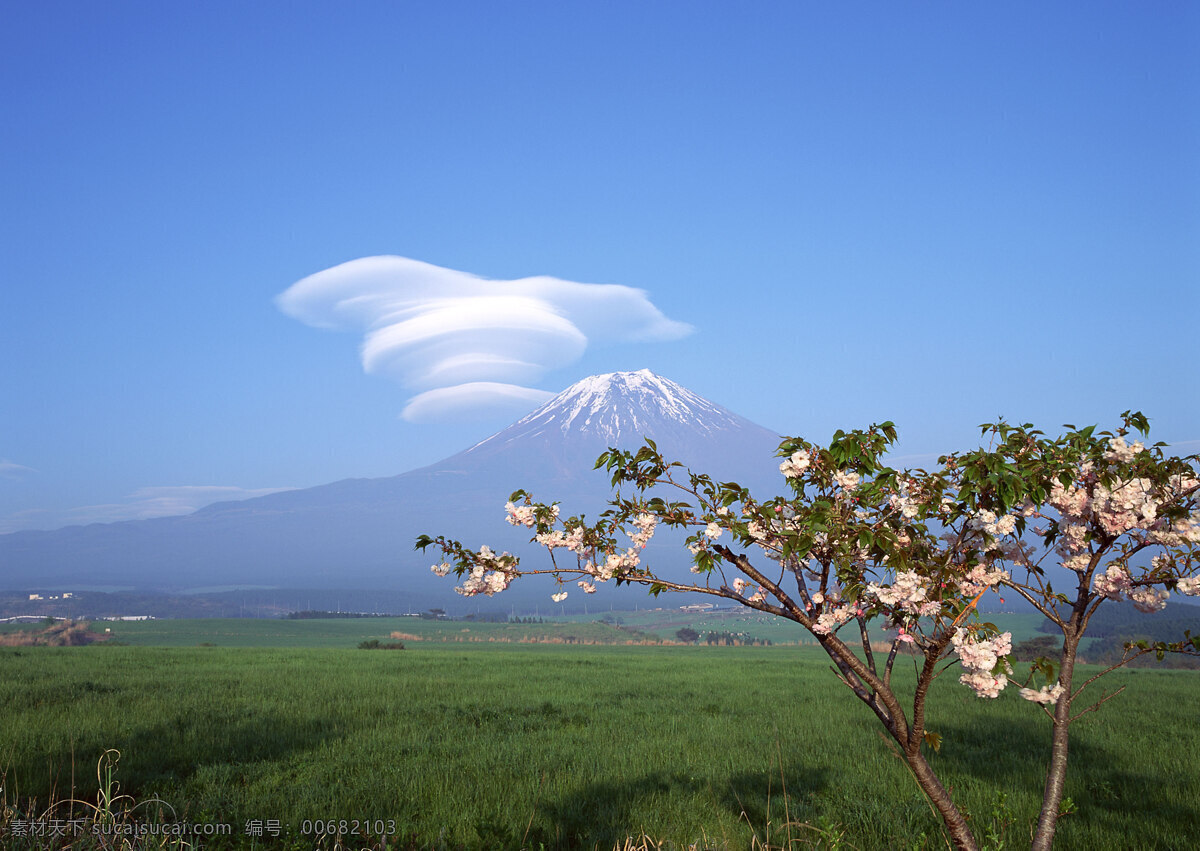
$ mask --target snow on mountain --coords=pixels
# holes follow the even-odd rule
[[[702,397],[675,382],[644,369],[634,372],[616,372],[588,377],[572,385],[517,422],[436,466],[444,469],[471,468],[520,452],[525,467],[553,474],[553,478],[575,478],[591,470],[596,456],[608,448],[636,449],[651,437],[668,460],[678,460],[715,474],[726,475],[753,470],[774,470],[771,460],[780,436]]]
[[[588,377],[571,386],[513,425],[472,447],[477,449],[497,439],[515,440],[557,430],[565,434],[572,432],[578,437],[597,436],[616,445],[631,436],[641,436],[662,430],[664,424],[671,423],[684,429],[704,433],[738,430],[749,422],[674,382],[643,369],[635,372],[616,372]]]

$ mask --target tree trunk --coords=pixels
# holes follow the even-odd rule
[[[954,803],[949,793],[942,785],[925,758],[919,751],[913,754],[906,754],[907,761],[920,787],[937,809],[956,849],[963,851],[977,851],[978,845],[968,826],[966,818]]]
[[[1068,633],[1064,638],[1064,646],[1060,669],[1059,682],[1063,688],[1063,692],[1056,704],[1054,714],[1051,757],[1047,773],[1042,806],[1032,845],[1033,851],[1048,851],[1052,846],[1063,795],[1068,757],[1068,746],[1071,686],[1079,638]]]

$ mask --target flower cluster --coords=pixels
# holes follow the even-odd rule
[[[1122,564],[1112,564],[1105,571],[1097,573],[1093,579],[1093,591],[1109,599],[1118,600],[1132,588],[1131,576]]]
[[[532,527],[537,524],[536,509],[533,505],[516,505],[511,501],[506,503],[505,507],[507,514],[507,522],[511,525],[518,526]]]
[[[1036,690],[1028,688],[1020,688],[1019,695],[1024,699],[1044,705],[1055,705],[1063,693],[1065,688],[1060,683],[1056,682],[1053,686],[1045,686]]]
[[[890,507],[897,511],[904,520],[911,520],[917,517],[921,509],[921,502],[910,494],[907,482],[901,481],[898,490],[890,495],[888,499]]]
[[[1085,518],[1089,507],[1090,501],[1086,488],[1071,486],[1064,487],[1060,482],[1054,481],[1047,502],[1064,518]],[[1085,475],[1090,474],[1090,465],[1084,465],[1080,472]]]
[[[1109,449],[1105,454],[1105,458],[1112,463],[1127,463],[1133,460],[1136,455],[1144,450],[1144,446],[1140,441],[1128,446],[1122,436],[1112,437],[1108,442]]]
[[[834,476],[834,483],[846,493],[850,493],[856,490],[860,484],[861,478],[859,474],[851,471],[839,471]]]
[[[977,564],[967,573],[957,580],[960,592],[965,596],[972,598],[982,593],[987,589],[995,586],[1001,582],[1010,578],[1009,573],[1001,568],[989,568],[982,564]]]
[[[1144,586],[1138,586],[1128,592],[1128,596],[1138,611],[1145,613],[1153,613],[1165,609],[1170,593],[1163,589]]]
[[[942,610],[940,602],[928,598],[930,587],[928,579],[911,570],[897,572],[893,584],[889,587],[870,582],[867,586],[867,592],[872,595],[885,607],[919,617],[934,617]]]
[[[461,585],[455,588],[456,592],[464,596],[474,596],[480,594],[491,596],[506,589],[515,576],[502,568],[502,564],[512,559],[508,553],[503,553],[498,556],[487,546],[483,546],[478,553],[475,564]],[[435,567],[434,572],[438,574],[440,565]]]
[[[1152,613],[1165,608],[1169,595],[1165,590],[1143,585],[1135,585],[1124,564],[1115,563],[1108,566],[1106,570],[1095,575],[1092,587],[1094,592],[1109,599],[1117,600],[1127,597],[1140,612]]]
[[[1194,515],[1179,520],[1169,525],[1161,521],[1149,537],[1151,542],[1169,547],[1178,547],[1190,544],[1200,544],[1200,517]]]
[[[812,632],[817,635],[829,635],[842,625],[855,617],[857,610],[846,604],[836,604],[816,617]]]
[[[1187,578],[1183,578],[1179,579],[1176,587],[1179,592],[1191,596],[1200,596],[1200,575]]]
[[[1011,651],[1011,633],[1006,632],[987,639],[980,639],[964,628],[958,627],[951,639],[965,672],[960,678],[960,682],[973,689],[979,697],[996,698],[1008,683],[1005,673],[995,674],[996,669],[1002,666],[1006,672],[1011,672],[1011,667],[1005,658]]]
[[[998,517],[994,512],[985,509],[980,511],[968,521],[968,528],[983,532],[991,538],[996,538],[1010,535],[1016,530],[1016,516],[1005,514]]]
[[[564,548],[581,555],[585,552],[584,541],[585,528],[581,526],[577,526],[569,532],[562,530],[555,530],[538,534],[535,538],[536,542],[552,551],[557,548]]]
[[[588,573],[594,576],[602,582],[607,581],[615,575],[622,574],[637,567],[640,562],[640,557],[636,549],[630,548],[621,553],[613,552],[607,554],[603,562],[589,563],[584,565],[583,569]]]
[[[1156,499],[1152,481],[1142,478],[1127,480],[1117,480],[1110,488],[1098,483],[1095,487],[1092,499],[1092,508],[1099,523],[1107,534],[1116,535],[1137,528],[1148,528],[1152,526],[1157,516],[1158,503]]]
[[[644,512],[635,516],[632,521],[636,531],[630,536],[633,543],[637,548],[645,547],[649,540],[654,535],[658,520],[657,516],[651,513]]]
[[[799,478],[810,465],[811,461],[809,453],[803,450],[795,452],[781,464],[779,468],[781,473],[786,477],[791,478]]]
[[[733,591],[739,595],[744,596],[747,588],[752,584],[740,576],[733,579],[732,583]],[[764,588],[759,586],[751,596],[745,598],[747,602],[755,603],[765,601],[766,597],[766,592]]]

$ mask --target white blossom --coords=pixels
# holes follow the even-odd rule
[[[1062,685],[1056,682],[1053,686],[1045,686],[1037,690],[1026,688],[1020,688],[1019,693],[1020,697],[1041,704],[1048,704],[1052,705],[1056,704],[1064,689]]]

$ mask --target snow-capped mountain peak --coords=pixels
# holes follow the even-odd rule
[[[750,424],[746,420],[679,385],[646,369],[629,372],[616,372],[590,376],[572,385],[511,426],[477,444],[471,451],[481,449],[495,442],[506,443],[518,438],[561,435],[614,446],[641,442],[644,437],[657,438],[683,429],[691,436],[736,430]]]

